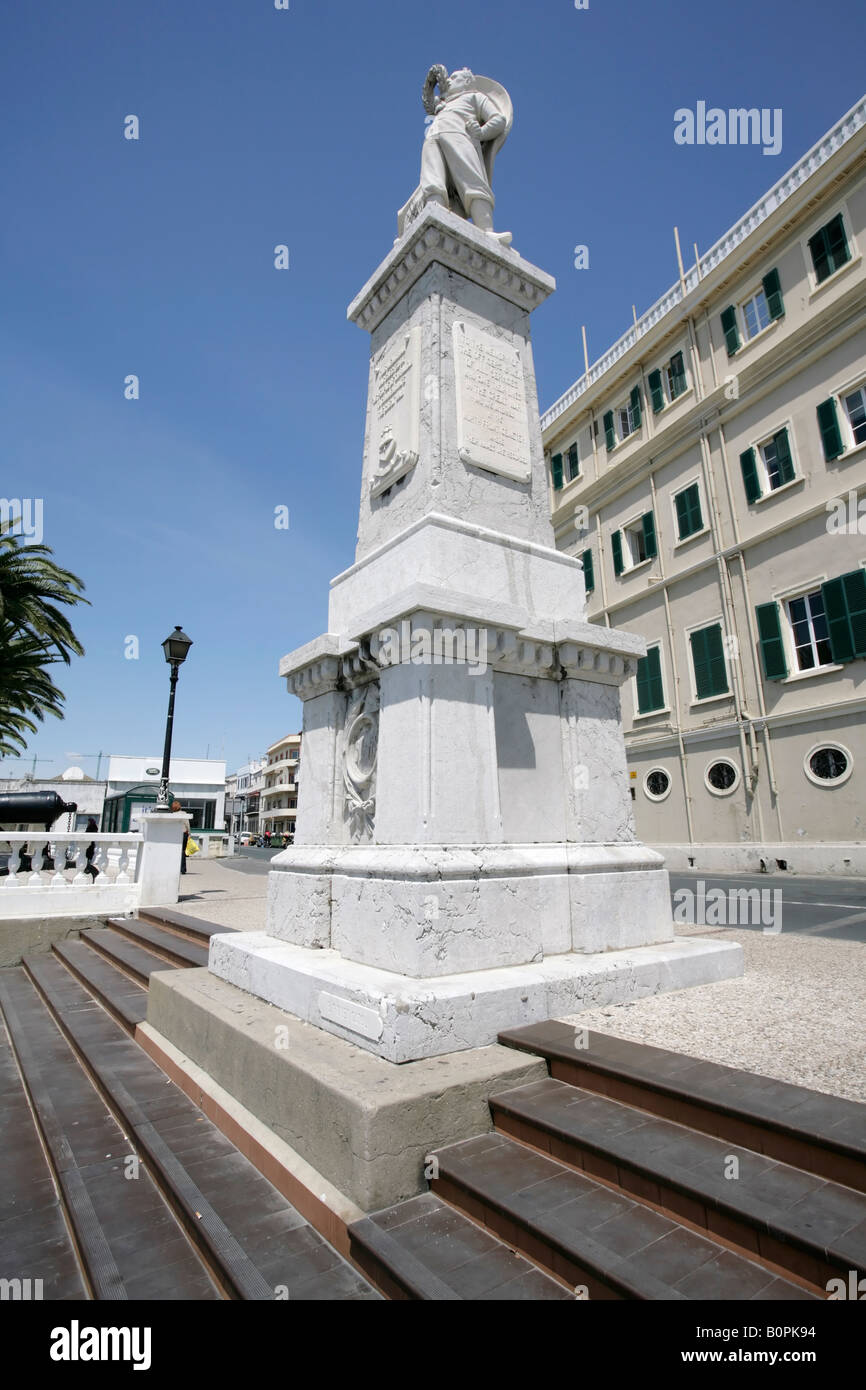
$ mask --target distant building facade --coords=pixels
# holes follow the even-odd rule
[[[232,781],[234,793],[232,807],[231,823],[227,824],[231,832],[238,835],[243,833],[258,834],[260,793],[263,784],[266,759],[261,758],[251,760],[240,768],[226,782],[227,805],[229,793],[229,781]]]
[[[263,783],[261,794],[260,834],[269,831],[276,836],[287,835],[294,837],[297,810],[298,782],[301,741],[301,734],[289,734],[270,746],[266,751]]]
[[[556,545],[583,560],[590,620],[644,635],[649,652],[623,690],[623,714],[638,836],[664,849],[673,866],[753,869],[788,864],[791,869],[865,873],[866,754],[866,100],[858,104],[542,417]]]

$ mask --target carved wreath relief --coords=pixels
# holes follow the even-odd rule
[[[355,841],[372,839],[375,810],[375,780],[378,738],[379,706],[379,686],[373,682],[354,692],[349,701],[344,728],[343,753],[344,806],[351,838]]]

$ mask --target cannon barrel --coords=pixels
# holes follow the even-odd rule
[[[0,826],[11,827],[19,824],[34,825],[43,825],[47,832],[56,820],[63,814],[77,812],[77,804],[64,802],[56,791],[29,791],[12,793],[0,793]]]

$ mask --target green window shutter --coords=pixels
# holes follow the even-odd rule
[[[682,352],[678,352],[672,357],[670,365],[673,382],[673,391],[675,397],[685,392],[687,386],[684,361]]]
[[[844,451],[843,443],[838,421],[835,401],[832,397],[818,405],[817,410],[818,420],[825,460],[831,461],[839,457]]]
[[[833,272],[838,269],[850,259],[850,253],[845,233],[842,215],[838,214],[825,228],[827,246],[832,269]]]
[[[778,270],[774,268],[763,278],[762,283],[771,320],[775,320],[784,316],[784,305]]]
[[[690,638],[697,699],[707,698],[728,692],[729,687],[720,625],[716,624],[692,633]]]
[[[551,459],[551,470],[554,490],[561,490],[563,485],[563,462],[561,454],[554,454]]]
[[[641,396],[639,387],[635,386],[632,390],[630,396],[630,403],[633,420],[633,426],[634,430],[640,429],[641,423]]]
[[[787,676],[788,672],[784,644],[782,638],[778,606],[774,601],[757,606],[756,613],[761,656],[765,677],[769,680],[780,680]]]
[[[866,571],[858,569],[822,585],[822,592],[829,631],[829,638],[833,660],[840,663],[866,656]]]
[[[829,251],[825,229],[822,228],[809,239],[808,246],[812,257],[815,274],[819,283],[826,278],[830,273]]]
[[[581,557],[583,565],[585,588],[587,594],[594,592],[594,572],[593,557],[591,549],[588,549],[583,552]]]
[[[573,480],[579,476],[579,462],[577,445],[576,443],[569,447],[567,455],[568,471],[568,479]]]
[[[648,380],[648,384],[651,396],[653,413],[658,413],[664,408],[665,402],[661,374],[660,370],[655,370],[649,373]]]
[[[721,321],[726,343],[727,356],[734,356],[740,345],[740,341],[737,323],[736,310],[735,306],[729,306],[722,312]]]
[[[638,712],[644,714],[664,707],[664,699],[659,646],[648,649],[646,658],[638,659],[636,677],[638,704]]]
[[[776,450],[776,458],[779,466],[781,479],[783,484],[791,481],[794,477],[794,469],[790,451],[787,429],[783,429],[774,436],[774,443]]]
[[[613,411],[607,411],[603,417],[603,425],[605,433],[606,447],[608,452],[612,452],[615,448],[616,442],[613,420]]]
[[[675,496],[679,539],[683,540],[703,529],[703,524],[700,500],[700,492],[697,482]]]
[[[611,540],[613,557],[614,571],[615,575],[619,576],[624,572],[621,531],[617,530],[612,533]]]
[[[747,501],[751,503],[761,497],[761,488],[757,470],[755,450],[751,448],[740,454],[740,462]]]
[[[657,557],[657,544],[653,512],[649,511],[641,517],[646,556],[648,559]]]

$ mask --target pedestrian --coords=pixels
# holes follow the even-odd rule
[[[272,833],[270,829],[265,832],[265,837],[266,847],[269,848],[270,846]]]
[[[95,842],[91,842],[86,851],[86,864],[84,872],[90,875],[94,881],[100,872],[92,862],[95,855],[96,849]],[[90,817],[85,828],[87,833],[98,833],[99,829],[98,825],[94,817]]]
[[[180,870],[181,874],[186,874],[187,870],[186,863],[186,851],[189,838],[190,824],[188,816],[185,821],[184,831],[182,840],[181,863]],[[179,801],[176,800],[171,803],[170,811],[174,814],[181,813],[183,809]]]

